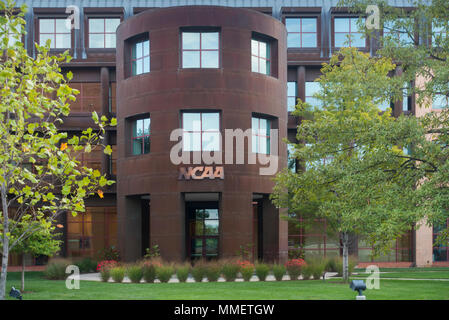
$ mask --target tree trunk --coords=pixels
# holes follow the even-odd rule
[[[344,232],[342,235],[343,255],[343,280],[344,282],[348,282],[349,281],[349,277],[348,258],[348,251],[349,241],[349,237],[348,233]]]
[[[8,266],[9,246],[9,237],[5,234],[9,233],[9,225],[8,214],[6,189],[3,183],[0,188],[1,190],[2,206],[3,228],[3,239],[2,247],[3,245],[2,256],[2,266],[0,278],[0,301],[5,299],[6,290],[7,270]]]
[[[22,257],[22,266],[21,283],[21,292],[23,293],[25,289],[25,265],[26,261],[25,259],[25,255],[23,252]]]

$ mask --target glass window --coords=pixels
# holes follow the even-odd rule
[[[288,164],[287,162],[288,168],[288,169],[292,171],[292,172],[296,172],[296,158],[293,157],[295,151],[295,147],[292,145],[291,144],[287,144],[287,158]]]
[[[147,40],[142,40],[134,43],[131,48],[131,75],[137,75],[150,72],[150,42],[147,38]]]
[[[51,41],[50,48],[71,48],[71,30],[66,27],[66,19],[39,19],[39,45],[43,46],[49,38]]]
[[[379,105],[379,109],[382,111],[386,111],[388,109],[386,108],[391,108],[390,100],[385,100]]]
[[[219,68],[219,32],[182,32],[182,68]]]
[[[287,46],[290,48],[294,47],[301,48],[312,48],[317,47],[317,18],[286,18],[285,22],[287,30]]]
[[[403,46],[409,45],[413,45],[414,43],[413,39],[413,35],[409,35],[407,26],[410,22],[409,19],[401,18],[394,21],[388,21],[384,23],[383,30],[383,34],[384,38],[388,41],[394,41]]]
[[[89,48],[116,48],[116,30],[120,22],[120,18],[88,18],[89,26]]]
[[[0,42],[3,42],[4,36],[4,35],[8,34],[8,46],[12,47],[13,46],[18,42],[21,42],[21,36],[14,33],[9,32],[9,30],[5,29],[6,25],[4,26],[2,26],[2,33],[0,36]],[[3,44],[0,45],[3,46]]]
[[[447,33],[448,27],[447,22],[442,23],[440,22],[432,22],[432,44],[435,46],[440,46],[444,45],[444,42],[447,41]]]
[[[270,154],[270,138],[271,120],[257,117],[252,117],[252,153]]]
[[[145,154],[150,152],[150,118],[145,118],[143,119],[138,119],[133,122],[132,143],[132,154],[135,155]]]
[[[252,72],[256,72],[268,75],[271,73],[270,68],[270,43],[253,39],[251,41],[251,66]]]
[[[432,109],[442,109],[447,107],[448,105],[448,97],[444,95],[440,94],[436,94],[433,98]]]
[[[296,103],[297,89],[297,83],[295,82],[288,82],[287,85],[287,110],[290,112],[295,110]]]
[[[219,221],[218,209],[189,209],[189,227],[190,249],[190,254],[192,258],[213,258],[218,256]]]
[[[321,90],[321,87],[319,82],[306,82],[305,85],[305,101],[314,107],[320,108],[322,107],[322,103],[319,99],[314,96],[317,93]]]
[[[220,118],[218,112],[210,112],[200,113],[182,112],[183,136],[183,151],[220,151]]]
[[[362,29],[359,28],[358,23],[358,18],[334,18],[334,47],[344,47],[348,45],[351,47],[365,47],[366,45],[365,36]],[[364,24],[365,20],[363,17],[362,24]]]

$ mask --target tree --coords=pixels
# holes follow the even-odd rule
[[[425,142],[424,128],[416,118],[402,116],[395,120],[389,108],[384,112],[380,112],[379,105],[387,99],[393,98],[401,94],[401,83],[395,78],[389,77],[389,73],[396,67],[389,58],[371,58],[368,53],[363,53],[354,48],[345,48],[332,56],[329,63],[322,66],[322,76],[318,79],[322,91],[315,96],[322,102],[322,107],[314,108],[299,100],[295,114],[302,119],[297,132],[297,144],[292,144],[295,150],[294,155],[302,164],[304,170],[296,173],[286,169],[278,175],[272,198],[276,206],[289,208],[290,213],[301,216],[307,220],[325,218],[331,228],[339,233],[343,254],[343,280],[348,281],[348,251],[351,235],[364,236],[374,248],[374,255],[387,251],[393,241],[412,228],[413,224],[422,217],[422,210],[418,209],[415,197],[416,185],[424,176],[424,170],[415,170],[411,168],[414,164],[404,152],[402,148],[412,145],[420,145]]]
[[[36,229],[37,231],[33,233],[29,233],[27,237],[24,237],[10,252],[21,254],[22,262],[21,289],[23,293],[25,289],[25,255],[29,254],[33,256],[42,255],[51,256],[59,251],[60,249],[61,240],[55,238],[61,234],[55,234],[55,226],[50,222],[40,220],[42,221],[34,221],[30,222],[24,221],[20,221],[14,229],[17,236],[12,235],[11,239],[16,238],[25,233],[26,230],[31,229]],[[15,224],[15,221],[11,221],[11,225]],[[42,225],[36,225],[40,223]]]
[[[375,52],[376,56],[389,58],[397,62],[402,68],[400,79],[403,83],[412,83],[405,88],[409,94],[416,97],[416,104],[430,111],[419,120],[427,135],[427,141],[413,147],[410,162],[424,171],[424,177],[420,182],[416,197],[418,197],[418,205],[425,213],[425,221],[430,226],[434,225],[447,226],[446,222],[449,217],[449,164],[448,160],[449,154],[449,98],[449,2],[445,0],[435,0],[431,1],[419,0],[412,1],[413,10],[388,6],[387,1],[377,0],[342,0],[339,5],[347,7],[354,12],[364,16],[368,5],[377,5],[379,9],[380,27],[384,29],[383,36],[378,30],[362,27],[368,37],[372,37],[380,43],[379,49]],[[435,242],[448,246],[449,228],[445,228]],[[433,101],[443,109],[438,112],[430,112]]]
[[[107,125],[113,126],[117,123],[114,118],[109,121],[104,115],[100,119],[96,112],[91,115],[97,129],[88,128],[78,135],[69,136],[66,132],[57,129],[63,122],[63,118],[69,115],[71,102],[79,92],[71,88],[68,84],[72,77],[71,73],[62,74],[60,65],[70,61],[68,50],[59,56],[50,55],[50,40],[43,46],[36,45],[35,59],[29,56],[20,41],[16,42],[10,39],[21,39],[25,31],[24,6],[19,14],[13,14],[13,3],[9,0],[5,3],[0,1],[0,11],[5,13],[0,18],[0,48],[3,53],[0,66],[0,186],[1,206],[0,223],[3,227],[0,231],[0,244],[2,248],[2,266],[0,280],[0,299],[4,299],[5,295],[9,252],[50,223],[54,223],[59,214],[67,212],[75,215],[85,210],[84,199],[90,196],[103,196],[102,188],[113,183],[98,171],[82,165],[77,159],[82,152],[90,152],[95,148],[102,148],[106,154],[111,154],[111,147],[102,145],[103,135]],[[25,226],[19,222],[26,222],[28,226],[18,233],[18,228]]]

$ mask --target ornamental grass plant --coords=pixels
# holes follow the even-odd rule
[[[278,281],[282,281],[283,277],[284,276],[286,272],[286,268],[284,265],[276,264],[272,267],[274,278]]]
[[[156,276],[159,281],[163,283],[167,283],[171,278],[174,274],[175,270],[173,266],[170,264],[165,264],[167,265],[157,266],[156,269]]]
[[[188,263],[183,263],[185,264],[180,264],[176,266],[176,274],[179,281],[180,282],[186,282],[188,278],[191,269],[191,265]]]
[[[126,270],[124,267],[120,266],[117,266],[110,269],[110,273],[111,277],[114,281],[114,282],[121,283],[123,282],[126,272]]]
[[[262,263],[258,263],[255,267],[255,272],[260,281],[265,281],[270,271],[270,269],[269,265]]]
[[[134,283],[140,283],[143,277],[143,266],[140,264],[136,264],[128,266],[127,271],[127,275],[131,282]]]

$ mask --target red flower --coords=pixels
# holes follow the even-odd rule
[[[100,272],[106,269],[109,269],[114,267],[118,265],[118,262],[114,260],[102,260],[97,266],[97,272]]]

